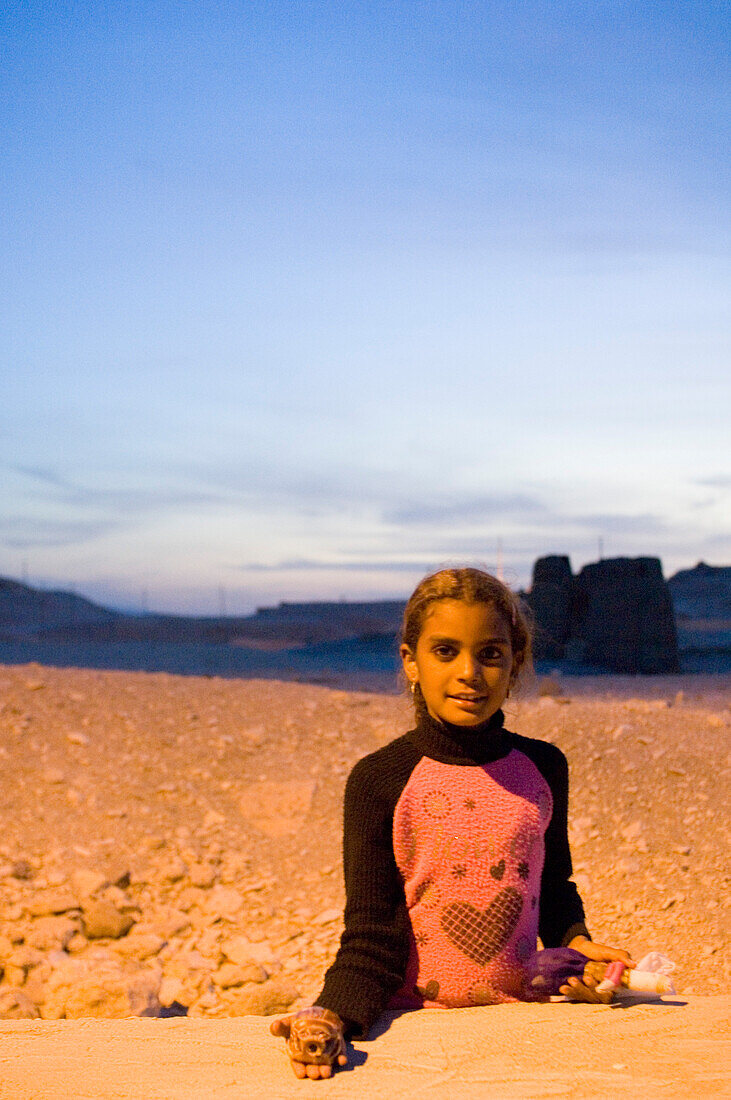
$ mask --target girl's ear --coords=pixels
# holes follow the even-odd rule
[[[406,644],[402,644],[399,650],[405,674],[410,683],[413,685],[418,681],[418,671],[414,654],[410,646]]]

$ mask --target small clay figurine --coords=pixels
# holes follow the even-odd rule
[[[615,991],[621,987],[640,993],[664,994],[674,992],[672,984],[666,974],[627,968],[622,962],[614,961],[609,963],[590,960],[582,952],[569,948],[552,948],[535,952],[526,965],[526,982],[531,992],[548,996],[558,994],[570,977],[577,977],[588,983],[591,996],[585,998],[607,1004],[612,1001]]]
[[[322,1007],[316,1006],[300,1010],[295,1014],[273,1024],[271,1029],[274,1034],[282,1035],[285,1039],[289,1056],[292,1061],[312,1065],[328,1066],[336,1064],[344,1064],[345,1054],[345,1046],[341,1021],[336,1014]]]

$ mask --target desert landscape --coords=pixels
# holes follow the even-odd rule
[[[191,1027],[196,1019],[256,1018],[312,1003],[341,929],[340,813],[344,781],[356,759],[410,728],[410,706],[400,694],[378,694],[290,682],[22,666],[0,668],[0,788],[4,810],[0,852],[0,1015],[8,1028],[59,1036],[45,1021],[169,1017],[169,1025]],[[674,980],[678,996],[728,1006],[729,959],[728,794],[730,768],[728,676],[543,677],[507,703],[507,727],[554,742],[567,754],[571,769],[571,838],[575,872],[594,939],[627,947],[636,959],[657,948],[677,963]],[[4,1077],[18,1062],[4,1044]]]

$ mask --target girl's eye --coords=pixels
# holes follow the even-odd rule
[[[446,645],[437,645],[433,651],[436,656],[442,659],[448,659],[454,656],[455,652],[453,647]]]
[[[497,647],[489,647],[480,652],[480,660],[484,663],[493,663],[502,659],[502,651]]]

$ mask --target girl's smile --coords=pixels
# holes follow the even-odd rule
[[[508,624],[492,604],[472,603],[454,599],[442,599],[434,602],[427,614],[414,651],[407,645],[401,646],[401,655],[407,677],[411,683],[418,684],[429,714],[437,720],[467,727],[478,725],[488,720],[501,706],[507,695],[514,669],[512,645]]]

